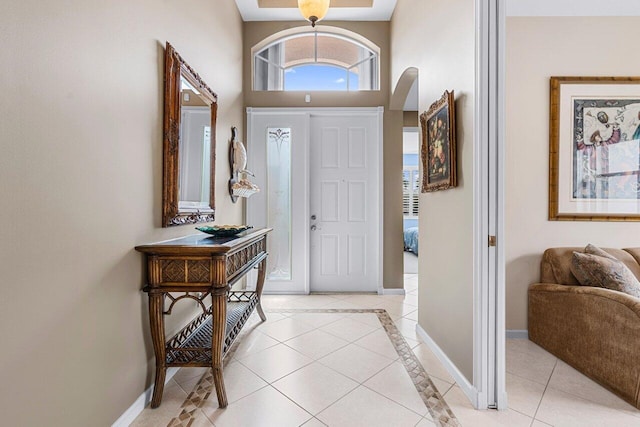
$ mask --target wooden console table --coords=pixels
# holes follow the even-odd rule
[[[148,293],[150,326],[156,362],[154,390],[151,407],[156,409],[161,403],[167,367],[211,367],[219,405],[222,409],[228,405],[222,372],[222,360],[255,307],[261,319],[266,320],[260,301],[265,275],[267,233],[272,229],[248,230],[234,237],[216,238],[201,234],[136,247],[135,249],[146,254],[148,284],[143,290]],[[170,315],[175,304],[182,299],[196,300],[203,312],[169,340],[165,339],[164,316]],[[230,291],[231,286],[257,265],[258,277],[255,291]],[[211,295],[211,306],[205,303],[207,295]]]

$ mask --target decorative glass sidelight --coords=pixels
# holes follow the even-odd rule
[[[267,128],[267,226],[274,229],[268,239],[267,280],[291,280],[292,263],[291,240],[291,128]]]

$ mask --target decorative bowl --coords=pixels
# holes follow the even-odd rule
[[[207,234],[217,237],[226,237],[233,236],[243,231],[253,228],[252,226],[242,225],[222,225],[218,226],[210,226],[194,227],[198,230]]]

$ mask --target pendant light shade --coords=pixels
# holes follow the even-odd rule
[[[329,8],[330,4],[330,0],[298,0],[298,7],[303,17],[307,20],[311,22],[313,28],[316,22],[322,20],[325,16]]]

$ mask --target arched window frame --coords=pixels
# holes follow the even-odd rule
[[[369,75],[371,88],[366,90],[378,91],[380,87],[380,48],[368,39],[357,33],[342,28],[323,25],[321,28],[311,29],[307,26],[292,28],[278,32],[262,40],[251,49],[252,85],[252,91],[284,91],[284,84],[285,70],[304,65],[328,65],[346,70],[347,80],[352,69],[368,61],[374,65]],[[357,46],[371,51],[371,55],[345,67],[344,65],[329,61],[317,60],[317,35],[323,35],[344,40]],[[315,36],[314,56],[313,61],[297,61],[292,65],[285,67],[280,65],[284,60],[284,52],[277,51],[267,53],[278,57],[278,61],[272,61],[268,58],[264,58],[258,54],[274,46],[291,39],[311,35]],[[279,68],[278,75],[267,72],[267,77],[260,86],[256,85],[256,66],[257,58],[269,66]],[[349,92],[349,83],[346,88]]]

